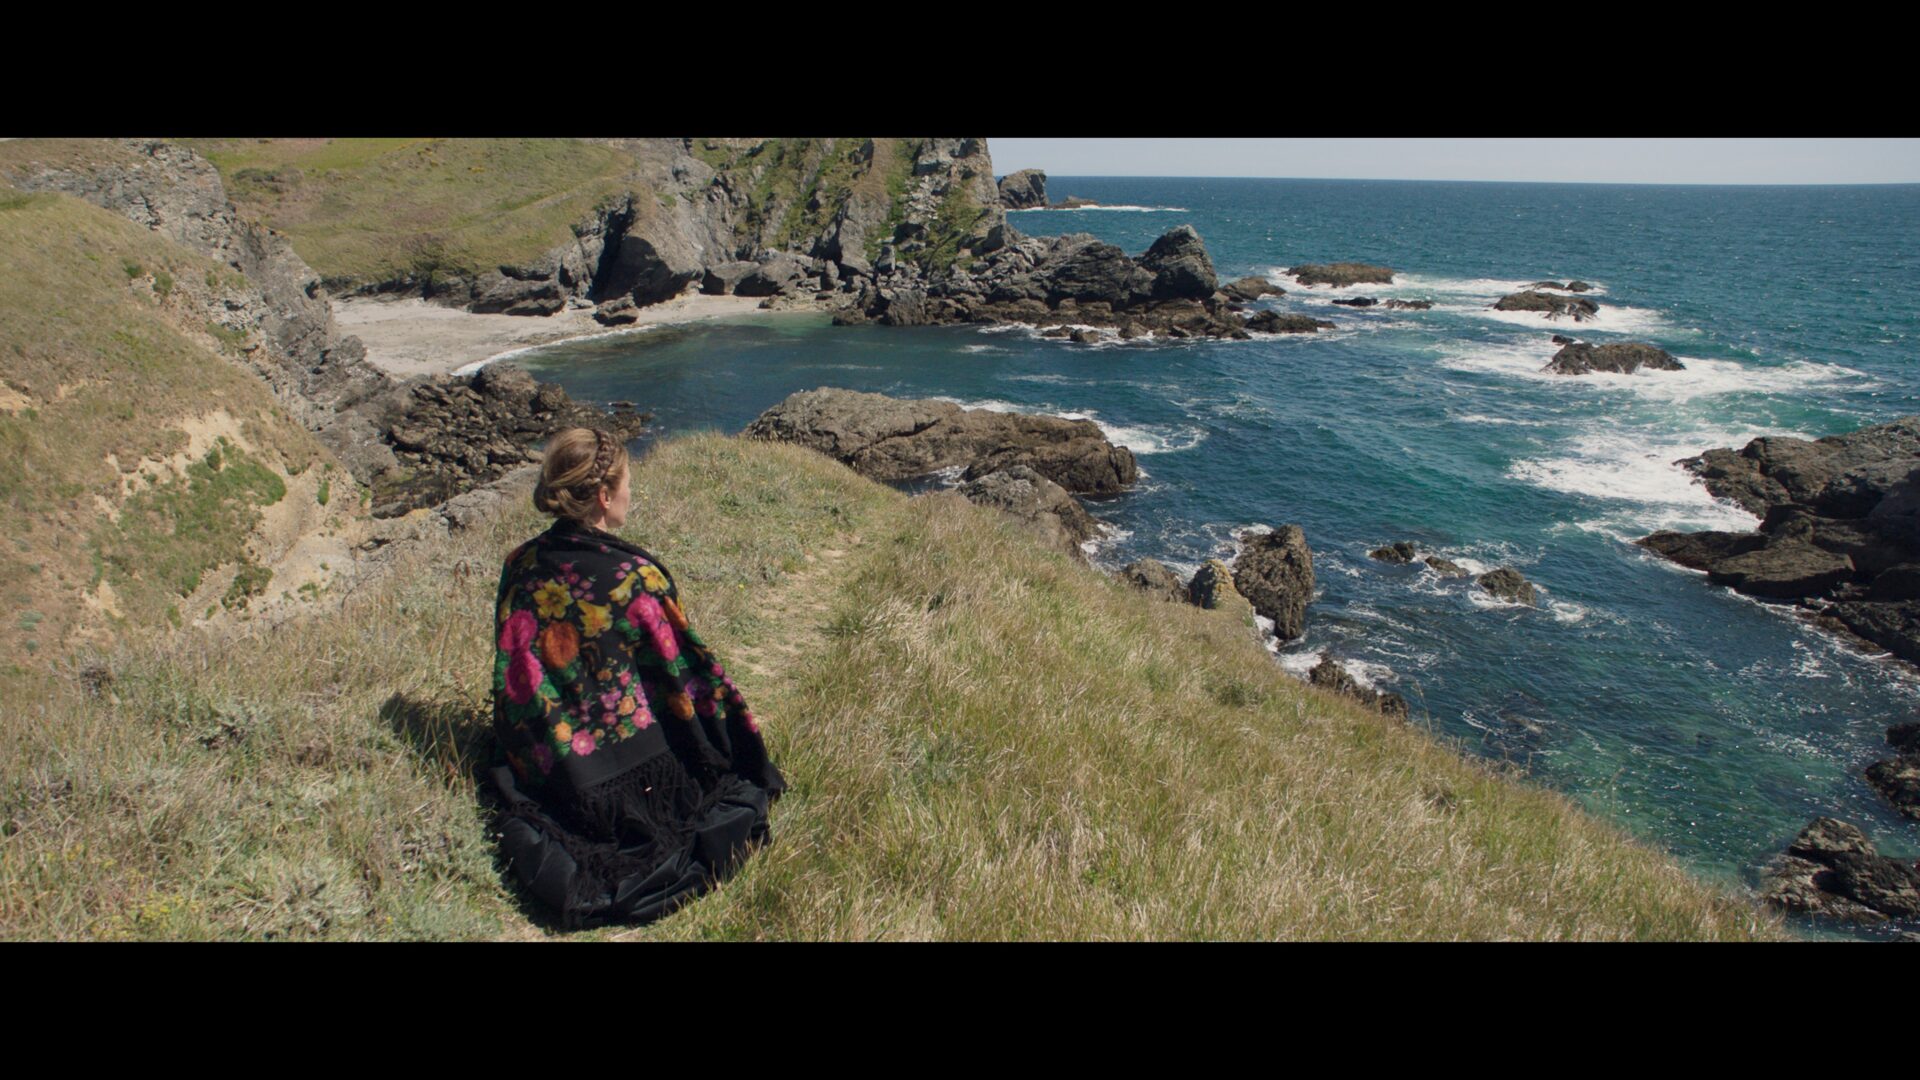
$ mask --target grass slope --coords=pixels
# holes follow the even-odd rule
[[[1004,517],[949,496],[910,500],[808,450],[700,434],[661,444],[636,471],[635,508],[626,531],[674,568],[689,612],[753,704],[793,790],[775,807],[774,842],[718,891],[651,927],[591,930],[585,938],[1735,938],[1781,936],[1777,919],[1720,894],[1560,798],[1458,756],[1426,736],[1289,679],[1231,617],[1156,602],[1042,547]],[[546,522],[520,504],[347,599],[339,612],[220,642],[194,633],[76,661],[70,670],[2,675],[11,750],[0,768],[0,934],[10,938],[539,937],[551,933],[502,869],[476,803],[471,766],[487,752],[493,597],[501,555]],[[76,678],[81,663],[101,663],[105,677]]]
[[[209,300],[240,284],[237,275],[124,218],[66,195],[21,193],[0,184],[0,552],[0,591],[11,603],[0,628],[1,666],[46,658],[90,610],[81,595],[108,586],[102,619],[128,627],[175,625],[200,612],[182,612],[183,599],[215,568],[242,560],[249,531],[286,492],[285,480],[331,458],[312,436],[277,405],[261,382],[216,352],[233,349],[242,335],[205,321]]]
[[[389,139],[181,139],[219,168],[228,196],[244,214],[285,233],[297,252],[333,287],[439,275],[470,277],[504,264],[524,264],[572,238],[571,226],[590,217],[600,204],[629,190],[633,159],[614,148],[566,139]]]

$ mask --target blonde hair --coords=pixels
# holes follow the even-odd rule
[[[583,522],[597,512],[596,494],[611,485],[627,467],[629,455],[624,443],[618,438],[593,428],[569,428],[555,434],[547,444],[541,475],[533,491],[534,506],[544,513]]]

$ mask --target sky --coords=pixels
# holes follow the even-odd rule
[[[1482,138],[1460,139],[1302,139],[1094,138],[1088,139],[988,138],[997,175],[1033,167],[1058,176],[1187,176],[1701,184],[1920,183],[1920,139],[1688,139]]]

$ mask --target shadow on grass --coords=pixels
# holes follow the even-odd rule
[[[466,783],[483,813],[496,874],[521,916],[546,933],[565,930],[559,919],[524,886],[499,845],[499,813],[504,807],[490,774],[496,743],[489,712],[464,702],[414,698],[397,692],[380,705],[379,715],[421,761],[453,788]]]

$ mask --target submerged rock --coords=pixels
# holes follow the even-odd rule
[[[1274,622],[1276,636],[1281,642],[1301,637],[1305,629],[1305,610],[1312,597],[1315,583],[1311,551],[1299,526],[1284,525],[1270,532],[1248,538],[1234,564],[1233,580],[1237,590],[1250,601],[1258,613]]]
[[[1441,556],[1427,556],[1423,561],[1428,566],[1444,576],[1453,577],[1467,576],[1470,572],[1456,563]]]
[[[1307,264],[1293,267],[1288,271],[1303,285],[1323,284],[1342,287],[1362,283],[1391,284],[1395,271],[1386,267],[1354,262],[1340,262],[1329,264]]]
[[[1369,551],[1369,558],[1394,564],[1408,564],[1413,560],[1416,551],[1415,544],[1407,541],[1400,541]]]
[[[1574,342],[1561,348],[1542,370],[1558,374],[1577,375],[1595,372],[1632,373],[1642,368],[1677,371],[1685,368],[1664,350],[1646,343],[1622,343],[1597,346]]]
[[[1251,331],[1273,334],[1282,333],[1308,333],[1335,328],[1335,323],[1298,314],[1284,314],[1270,310],[1266,310],[1257,313],[1247,321],[1246,328]]]
[[[1406,720],[1410,714],[1406,699],[1397,693],[1380,692],[1361,685],[1345,668],[1333,660],[1330,653],[1322,652],[1319,663],[1309,671],[1308,681],[1314,685],[1353,699],[1392,718]]]
[[[1354,297],[1350,298],[1336,298],[1331,302],[1336,305],[1354,307],[1358,308],[1375,306],[1378,302],[1375,298],[1367,297]]]
[[[1268,295],[1285,295],[1285,290],[1262,277],[1248,276],[1222,286],[1220,291],[1232,300],[1246,302],[1257,300]]]
[[[1531,606],[1536,604],[1535,588],[1518,572],[1510,568],[1500,568],[1481,575],[1477,580],[1478,584],[1489,593],[1502,599]]]
[[[1427,300],[1412,300],[1388,299],[1382,303],[1382,307],[1389,309],[1418,310],[1427,310],[1432,308],[1432,302]]]

